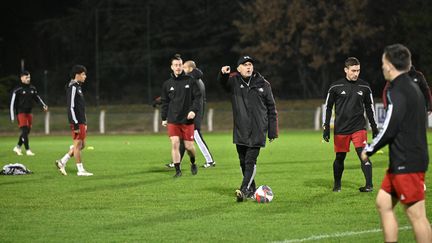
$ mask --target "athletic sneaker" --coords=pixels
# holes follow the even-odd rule
[[[196,164],[191,164],[191,171],[192,175],[196,175],[198,171]]]
[[[208,162],[210,163],[206,163],[202,166],[205,168],[215,167],[216,163],[217,162]]]
[[[367,186],[363,186],[365,187],[360,187],[359,190],[361,192],[372,192],[373,191],[373,187]]]
[[[59,170],[61,174],[66,176],[67,174],[66,170],[65,169],[65,165],[63,165],[63,164],[60,160],[56,160],[55,163],[56,166]]]
[[[80,176],[93,176],[93,173],[92,173],[85,171],[81,171],[77,172],[77,175]]]
[[[334,186],[333,188],[333,192],[341,192],[341,186]]]
[[[181,171],[177,171],[175,175],[174,174],[174,178],[178,178],[182,176],[182,172]]]
[[[14,151],[17,155],[22,156],[23,155],[22,152],[21,148],[20,148],[16,146],[13,148],[13,153]]]
[[[31,150],[27,150],[26,153],[27,156],[35,156],[35,155]]]
[[[247,197],[246,196],[240,189],[237,189],[235,192],[237,202],[241,202],[245,201]]]
[[[165,163],[166,167],[170,168],[174,168],[175,166],[173,162],[171,163],[166,164]]]

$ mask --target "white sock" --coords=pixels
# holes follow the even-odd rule
[[[62,157],[61,162],[63,165],[67,165],[66,164],[71,157],[70,157],[68,153],[67,153]]]
[[[79,172],[81,172],[85,171],[82,163],[77,163],[76,166],[77,164],[77,168]]]

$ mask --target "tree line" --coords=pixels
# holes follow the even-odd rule
[[[150,103],[153,98],[159,95],[162,83],[170,76],[169,58],[179,52],[184,59],[193,59],[204,72],[208,99],[212,100],[225,99],[222,90],[216,82],[216,78],[222,64],[234,67],[238,56],[248,54],[257,60],[255,68],[269,80],[278,99],[324,98],[330,83],[343,76],[343,61],[351,55],[360,59],[362,68],[360,76],[371,84],[375,96],[380,96],[384,83],[380,68],[382,50],[386,45],[398,42],[407,45],[412,51],[414,64],[429,80],[432,74],[428,67],[432,66],[432,51],[429,47],[432,42],[431,24],[432,18],[429,14],[432,10],[430,1],[418,0],[408,1],[362,0],[340,1],[265,0],[243,1],[221,0],[217,1],[203,0],[180,1],[158,0],[139,1],[125,0],[81,0],[68,7],[62,15],[39,20],[29,30],[34,38],[18,41],[36,47],[23,54],[40,93],[52,104],[64,104],[64,87],[69,78],[68,73],[71,66],[77,63],[85,65],[89,69],[88,82],[85,86],[87,101],[92,104],[113,104]],[[0,81],[0,105],[5,106],[9,90],[18,82],[16,74],[2,70]]]

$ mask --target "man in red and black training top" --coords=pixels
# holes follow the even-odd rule
[[[33,116],[32,115],[32,110],[34,102],[35,101],[41,104],[44,111],[48,111],[48,106],[46,105],[38,94],[37,90],[34,86],[30,84],[31,76],[28,71],[22,71],[20,75],[21,84],[13,90],[11,98],[10,107],[10,118],[13,123],[16,114],[18,122],[18,125],[21,131],[17,145],[12,150],[18,155],[22,155],[21,146],[24,144],[26,151],[26,155],[31,156],[35,155],[30,149],[28,136],[30,132],[32,125]]]
[[[432,97],[430,89],[428,83],[425,78],[422,72],[416,70],[414,66],[411,66],[410,71],[409,69],[408,74],[412,79],[419,87],[423,95],[426,102],[427,103],[425,103],[428,114],[432,114]],[[384,106],[384,109],[387,109],[388,100],[387,99],[386,92],[388,88],[390,85],[390,81],[387,81],[385,86],[383,90],[382,98]]]
[[[76,166],[78,170],[77,175],[80,176],[92,176],[93,174],[85,170],[82,162],[81,151],[85,148],[85,143],[87,127],[85,103],[84,95],[81,87],[84,83],[87,77],[87,70],[85,66],[81,65],[73,65],[71,72],[71,79],[66,88],[68,120],[72,131],[73,145],[69,147],[69,151],[59,160],[56,160],[55,164],[62,175],[68,175],[65,169],[68,161],[71,157],[75,157]]]
[[[197,166],[195,162],[194,131],[194,120],[196,115],[200,109],[200,103],[201,93],[197,85],[196,79],[191,76],[185,75],[183,68],[183,61],[178,54],[171,58],[171,78],[165,81],[162,88],[161,103],[161,112],[162,126],[167,126],[168,130],[168,135],[171,141],[171,155],[176,171],[174,177],[178,177],[182,176],[180,165],[181,159],[179,147],[180,147],[180,140],[184,141],[185,148],[190,158],[192,175],[197,175]]]
[[[389,145],[389,167],[382,183],[376,199],[376,205],[381,218],[385,242],[398,242],[398,225],[394,208],[398,202],[401,202],[412,226],[417,242],[432,242],[432,232],[430,223],[426,215],[425,196],[425,172],[427,171],[429,162],[426,123],[425,100],[420,88],[413,81],[408,72],[411,65],[411,54],[407,47],[400,44],[395,44],[386,47],[382,56],[382,69],[385,79],[391,82],[386,92],[388,103],[385,122],[382,130],[369,146],[368,144],[362,154],[362,159],[366,160],[385,145]]]
[[[336,153],[336,157],[333,164],[334,182],[333,192],[340,192],[341,188],[341,180],[344,169],[344,161],[346,157],[346,153],[350,151],[350,140],[354,144],[357,154],[361,162],[361,166],[366,182],[365,186],[359,188],[360,192],[369,192],[373,191],[372,174],[372,166],[371,161],[361,161],[360,156],[362,151],[367,142],[366,121],[364,116],[365,110],[372,130],[373,137],[377,136],[378,131],[374,116],[374,108],[372,92],[368,83],[359,78],[360,68],[360,63],[358,59],[354,57],[348,57],[345,62],[345,66],[344,70],[346,74],[345,78],[339,80],[331,84],[327,95],[323,119],[323,125],[324,129],[323,134],[323,139],[328,143],[330,138],[330,121],[334,104],[335,107],[334,138],[334,149]]]

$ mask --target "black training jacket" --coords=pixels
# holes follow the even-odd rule
[[[334,104],[335,110],[334,134],[351,134],[358,131],[366,129],[366,121],[364,117],[365,110],[371,127],[376,128],[377,127],[374,116],[374,108],[372,92],[368,83],[360,79],[353,81],[348,81],[345,77],[331,84],[330,88],[329,88],[326,100],[323,119],[323,126],[329,126],[333,107]]]
[[[78,130],[79,124],[86,124],[85,103],[84,97],[81,86],[77,81],[73,80],[67,85],[67,92],[66,90],[67,98],[68,116],[69,122],[70,124],[74,124],[74,128]]]
[[[200,109],[200,105],[201,93],[197,85],[196,79],[190,76],[184,74],[184,72],[176,78],[172,73],[171,78],[165,81],[162,88],[161,101],[161,115],[162,121],[167,120],[168,123],[179,124],[192,124],[195,120],[188,120],[187,116],[190,111],[192,111],[197,115]]]
[[[266,143],[266,136],[268,132],[268,139],[273,139],[278,137],[278,130],[277,113],[275,103],[270,84],[259,73],[254,72],[250,79],[249,85],[245,82],[240,74],[236,72],[229,74],[225,74],[219,73],[218,79],[224,89],[231,94],[231,100],[233,112],[234,127],[233,128],[233,143],[239,145],[244,145],[250,147],[264,147]]]
[[[203,73],[200,69],[196,68],[194,68],[191,72],[186,75],[188,75],[196,79],[197,85],[199,89],[201,94],[201,98],[199,100],[200,105],[200,109],[198,113],[196,113],[196,117],[194,119],[194,123],[195,129],[200,130],[201,128],[201,124],[202,120],[204,117],[205,108],[206,100],[205,85],[202,79],[203,77]]]
[[[11,99],[10,104],[10,118],[12,121],[15,119],[15,115],[21,113],[31,113],[33,106],[35,101],[39,103],[43,106],[47,106],[46,105],[38,94],[37,90],[34,85],[22,83],[12,91]]]
[[[424,172],[427,170],[429,161],[426,133],[426,119],[425,100],[419,86],[405,73],[400,75],[391,82],[386,94],[388,103],[385,122],[382,130],[369,146],[368,144],[365,149],[369,157],[388,143],[389,146],[389,172],[394,174],[420,172]]]

